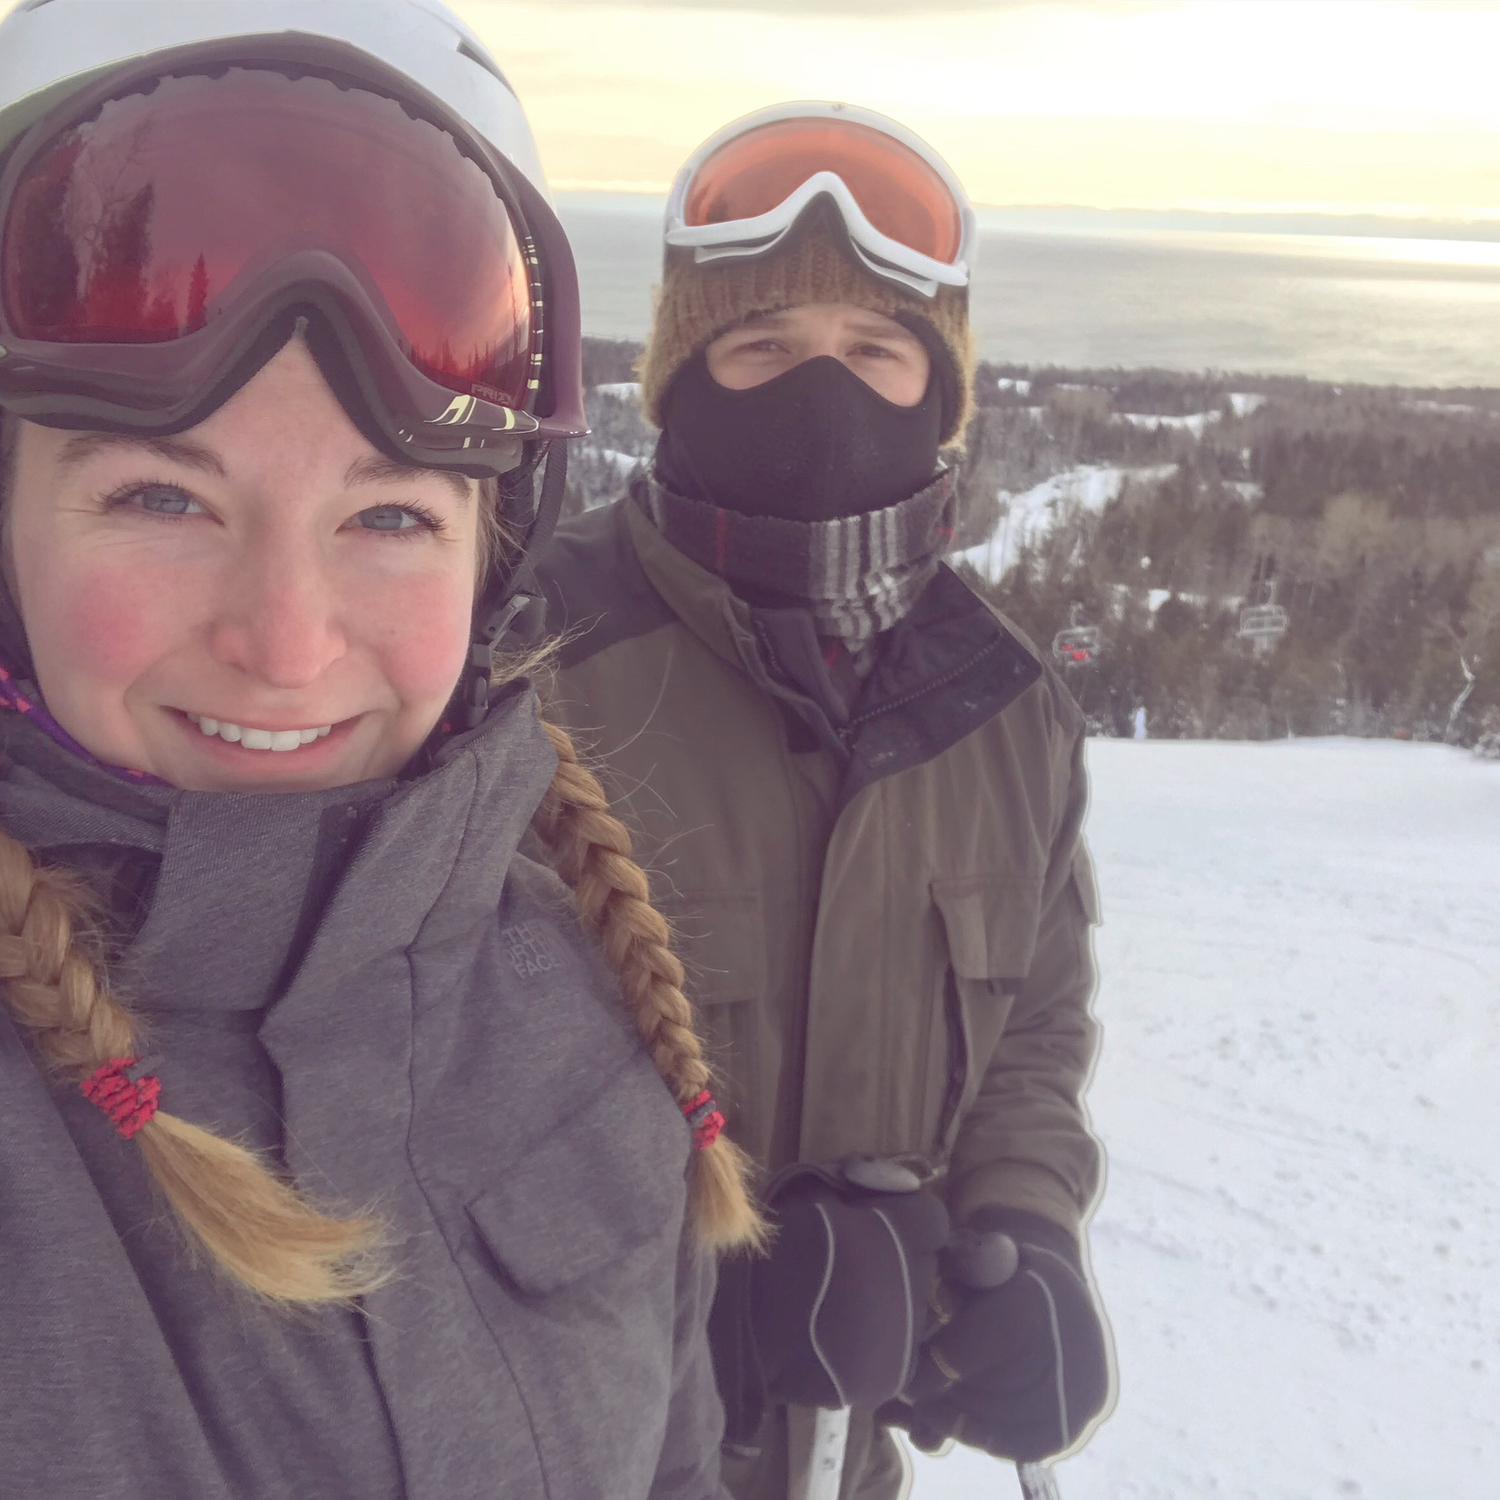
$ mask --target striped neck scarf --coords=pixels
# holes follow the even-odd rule
[[[933,482],[913,496],[881,510],[823,521],[807,522],[747,514],[674,494],[648,473],[636,480],[631,496],[672,546],[737,589],[811,611],[819,637],[839,640],[854,652],[897,623],[911,608],[937,570],[953,539],[956,502],[956,471],[946,468]]]

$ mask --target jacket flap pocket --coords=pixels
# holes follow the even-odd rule
[[[1039,881],[980,875],[933,880],[931,894],[943,920],[953,971],[962,979],[1022,979],[1030,971],[1040,910],[1041,887]]]
[[[681,1220],[686,1191],[685,1169],[690,1142],[683,1120],[664,1089],[649,1090],[635,1069],[582,1119],[570,1118],[504,1170],[498,1183],[465,1204],[469,1220],[489,1253],[524,1295],[546,1296],[602,1268]]]
[[[675,949],[687,970],[685,990],[693,1004],[710,1005],[756,999],[764,993],[766,982],[765,926],[759,891],[695,892],[659,897],[656,903],[673,928]]]

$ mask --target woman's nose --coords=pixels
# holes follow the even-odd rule
[[[247,548],[239,560],[213,629],[212,651],[216,658],[276,688],[303,688],[312,684],[347,651],[347,641],[338,617],[337,590],[328,565],[315,548],[270,540]]]

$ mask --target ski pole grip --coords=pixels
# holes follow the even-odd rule
[[[1010,1280],[1019,1269],[1019,1255],[1015,1241],[1002,1231],[970,1227],[957,1231],[943,1253],[943,1271],[949,1280],[972,1291],[982,1291],[995,1288]],[[1017,1463],[1017,1475],[1024,1500],[1061,1500],[1056,1480],[1049,1467],[1039,1462]]]
[[[1014,1240],[1000,1230],[983,1230],[970,1227],[958,1231],[943,1252],[943,1270],[949,1280],[969,1290],[980,1291],[995,1288],[1010,1280],[1019,1268],[1018,1250]]]

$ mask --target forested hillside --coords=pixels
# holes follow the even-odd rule
[[[1249,738],[1337,733],[1474,741],[1500,727],[1500,391],[1416,391],[1234,376],[985,365],[963,473],[964,512],[954,560],[1046,649],[1069,626],[1095,631],[1093,650],[1063,653],[1063,669],[1098,733],[1126,733],[1143,704],[1152,735]],[[570,504],[597,504],[619,492],[632,462],[649,453],[652,438],[629,389],[636,346],[590,339],[585,356],[593,435],[573,458]],[[1258,606],[1264,635],[1243,637],[1246,609]]]

